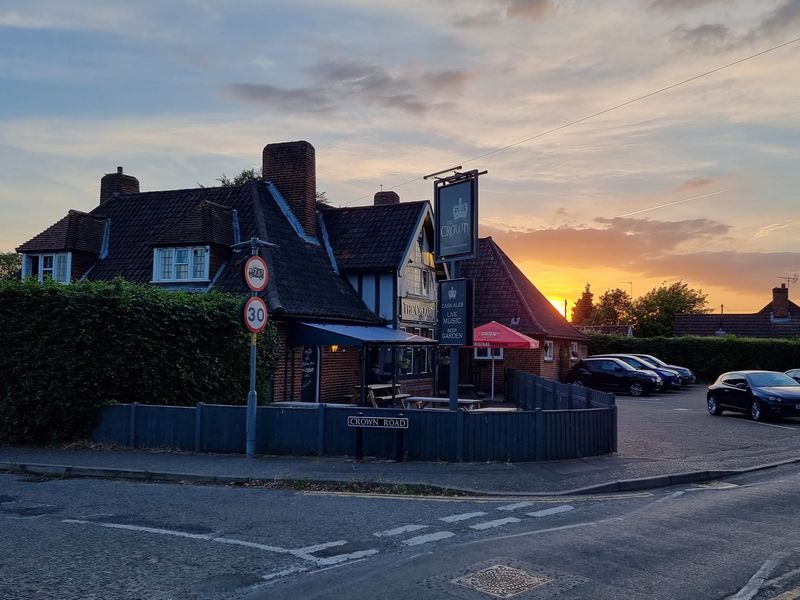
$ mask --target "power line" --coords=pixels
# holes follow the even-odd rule
[[[683,80],[666,86],[637,97],[563,124],[509,144],[486,152],[465,160],[459,161],[462,165],[496,154],[586,121],[681,86],[732,67],[800,41],[800,37],[798,37],[748,56]],[[395,189],[424,179],[420,176],[390,187],[382,188],[386,191]],[[346,206],[370,197],[370,193],[341,205]]]

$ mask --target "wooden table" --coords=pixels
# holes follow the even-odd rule
[[[425,408],[429,406],[449,406],[449,398],[410,396],[401,401],[404,408]],[[479,408],[483,400],[477,399],[462,399],[458,398],[458,404],[459,408],[468,411]]]
[[[398,392],[400,387],[395,387],[390,383],[384,384],[370,384],[366,385],[366,400],[376,408],[383,408],[387,404],[397,401],[404,402],[411,395]],[[360,401],[361,387],[356,385],[356,392]],[[395,391],[394,396],[392,393],[393,387]]]

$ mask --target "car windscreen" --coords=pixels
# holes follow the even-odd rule
[[[772,373],[767,372],[763,373],[755,373],[746,375],[751,386],[756,387],[787,386],[800,386],[798,382],[783,373]]]
[[[658,366],[662,367],[666,367],[669,365],[663,361],[654,356],[647,355],[642,357],[643,358],[650,361],[651,362]]]

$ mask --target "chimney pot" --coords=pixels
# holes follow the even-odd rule
[[[390,205],[399,204],[400,200],[399,196],[396,192],[392,191],[380,191],[374,194],[374,206]]]
[[[106,174],[101,178],[100,193],[100,204],[102,204],[117,194],[122,194],[139,193],[140,189],[138,178],[123,173],[123,167],[118,165],[116,173],[110,173]]]
[[[775,319],[785,319],[789,318],[789,310],[788,289],[785,283],[778,287],[773,288],[772,317]]]
[[[317,236],[316,198],[315,149],[308,141],[295,141],[265,145],[262,155],[263,178],[275,186],[286,201],[295,217],[301,225],[306,234],[313,237]]]

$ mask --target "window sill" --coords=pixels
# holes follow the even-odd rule
[[[207,278],[205,279],[192,279],[170,280],[151,280],[150,283],[153,284],[175,284],[198,283],[203,283],[208,284],[211,280]]]

